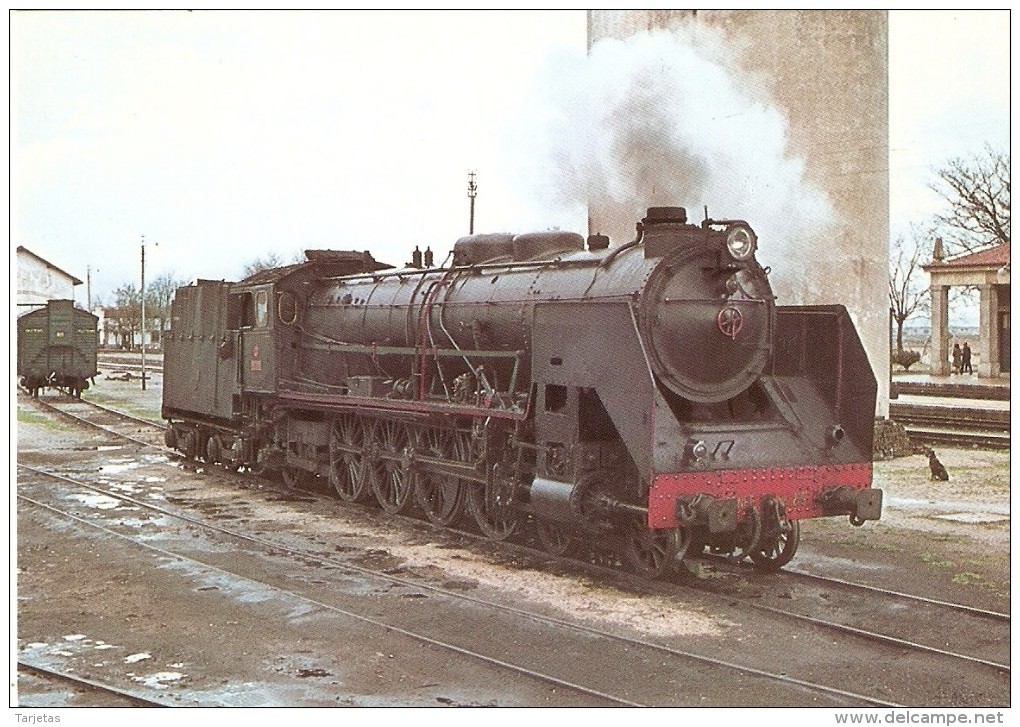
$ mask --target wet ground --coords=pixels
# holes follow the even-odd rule
[[[591,703],[525,680],[482,674],[487,667],[446,660],[419,643],[413,645],[389,632],[349,620],[263,584],[225,580],[204,566],[187,566],[153,552],[143,553],[114,535],[89,534],[86,526],[60,521],[45,512],[18,505],[20,653],[109,673],[158,693],[193,694],[207,703],[246,705],[566,705]],[[216,515],[222,522],[253,521],[266,533],[308,529],[321,539],[322,548],[356,556],[369,564],[430,574],[437,583],[605,626],[680,643],[736,640],[748,627],[738,609],[726,614],[599,586],[588,577],[539,572],[442,542],[424,544],[395,523],[346,517],[341,506],[311,516],[302,502],[289,507],[284,496],[254,498],[233,484],[206,479],[206,489],[183,482],[160,456],[83,437],[71,427],[19,407],[19,462],[75,469],[82,476],[102,470],[102,478],[201,513]],[[1010,610],[1009,453],[940,448],[939,456],[951,474],[949,483],[930,481],[927,459],[919,455],[875,464],[876,485],[886,491],[884,519],[855,529],[843,519],[807,522],[794,567],[999,611]],[[158,418],[160,379],[157,373],[142,392],[137,378],[121,381],[100,378],[86,396]],[[211,553],[227,567],[247,561],[244,551],[181,532],[174,539],[192,539],[195,552]],[[27,680],[20,698],[23,705],[78,705],[74,695],[36,688]],[[144,533],[160,519],[126,508],[119,516],[123,526]],[[288,576],[319,587],[344,581],[334,573],[304,569]],[[116,507],[99,496],[73,499],[86,512]],[[723,683],[703,695],[717,705],[735,685]],[[733,703],[770,704],[765,693],[735,696]],[[373,596],[362,584],[346,584],[363,598]],[[340,656],[337,643],[360,644]],[[426,600],[409,592],[405,605]],[[487,690],[457,685],[498,684]],[[492,635],[499,638],[499,622],[492,623]],[[235,504],[224,510],[223,497]]]

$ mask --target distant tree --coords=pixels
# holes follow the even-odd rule
[[[927,312],[930,308],[930,291],[921,266],[931,260],[933,234],[929,228],[912,225],[908,237],[898,236],[891,246],[890,253],[889,298],[890,306],[896,326],[896,353],[903,353],[903,329],[906,321],[919,313]]]
[[[283,256],[275,252],[271,252],[264,257],[258,257],[253,260],[244,266],[243,271],[242,278],[246,278],[260,271],[280,267],[287,265],[304,262],[305,258],[304,254],[300,252],[293,253],[287,262]]]
[[[187,285],[189,281],[176,278],[173,272],[157,275],[146,288],[146,317],[154,322],[158,321],[158,341],[162,342],[164,333],[170,328],[170,308],[173,297],[178,288]]]
[[[937,179],[930,187],[948,203],[948,211],[937,217],[943,235],[951,253],[968,251],[993,243],[1010,242],[1010,154],[986,146],[983,153],[951,160],[937,172]]]
[[[136,330],[140,329],[140,308],[141,298],[139,290],[131,282],[116,288],[113,293],[114,304],[106,309],[106,317],[108,321],[108,328],[116,334],[122,344],[133,345]]]
[[[909,371],[909,367],[919,362],[922,354],[918,351],[901,349],[892,353],[891,359],[894,364],[898,364],[903,367],[905,371]]]

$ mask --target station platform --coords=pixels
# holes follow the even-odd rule
[[[1011,415],[1010,384],[1009,377],[982,378],[969,374],[956,376],[938,377],[921,374],[894,374],[889,407],[889,418],[905,426],[912,441],[931,444],[937,442],[978,446],[999,449],[1008,449],[1010,445]]]
[[[979,377],[975,374],[964,374],[940,377],[923,374],[895,374],[892,378],[891,400],[896,401],[900,395],[910,395],[958,399],[967,399],[983,401],[1010,401],[1010,381],[1009,374],[997,377]]]

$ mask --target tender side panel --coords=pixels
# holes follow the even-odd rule
[[[196,285],[179,288],[173,302],[171,332],[165,342],[164,361],[163,416],[172,417],[189,414],[204,418],[230,419],[233,413],[233,397],[238,392],[237,381],[236,334],[228,330],[227,299],[228,284],[221,281],[199,281]]]

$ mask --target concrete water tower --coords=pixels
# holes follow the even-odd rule
[[[832,254],[822,255],[812,249],[813,273],[831,284],[813,285],[810,293],[777,284],[779,304],[843,303],[856,322],[879,383],[878,415],[888,415],[890,353],[888,299],[889,178],[888,171],[888,46],[887,11],[751,10],[639,10],[635,11],[588,11],[588,45],[608,38],[623,39],[645,31],[708,28],[721,32],[739,68],[758,77],[788,122],[788,153],[804,160],[806,178],[825,193],[834,209],[836,220],[824,234],[797,242],[804,247],[824,245]],[[590,209],[590,231],[633,230],[633,221],[608,219],[605,211]],[[772,264],[780,281],[783,261]],[[699,200],[674,200],[674,204],[698,204]],[[788,261],[791,266],[804,265],[801,259]]]

